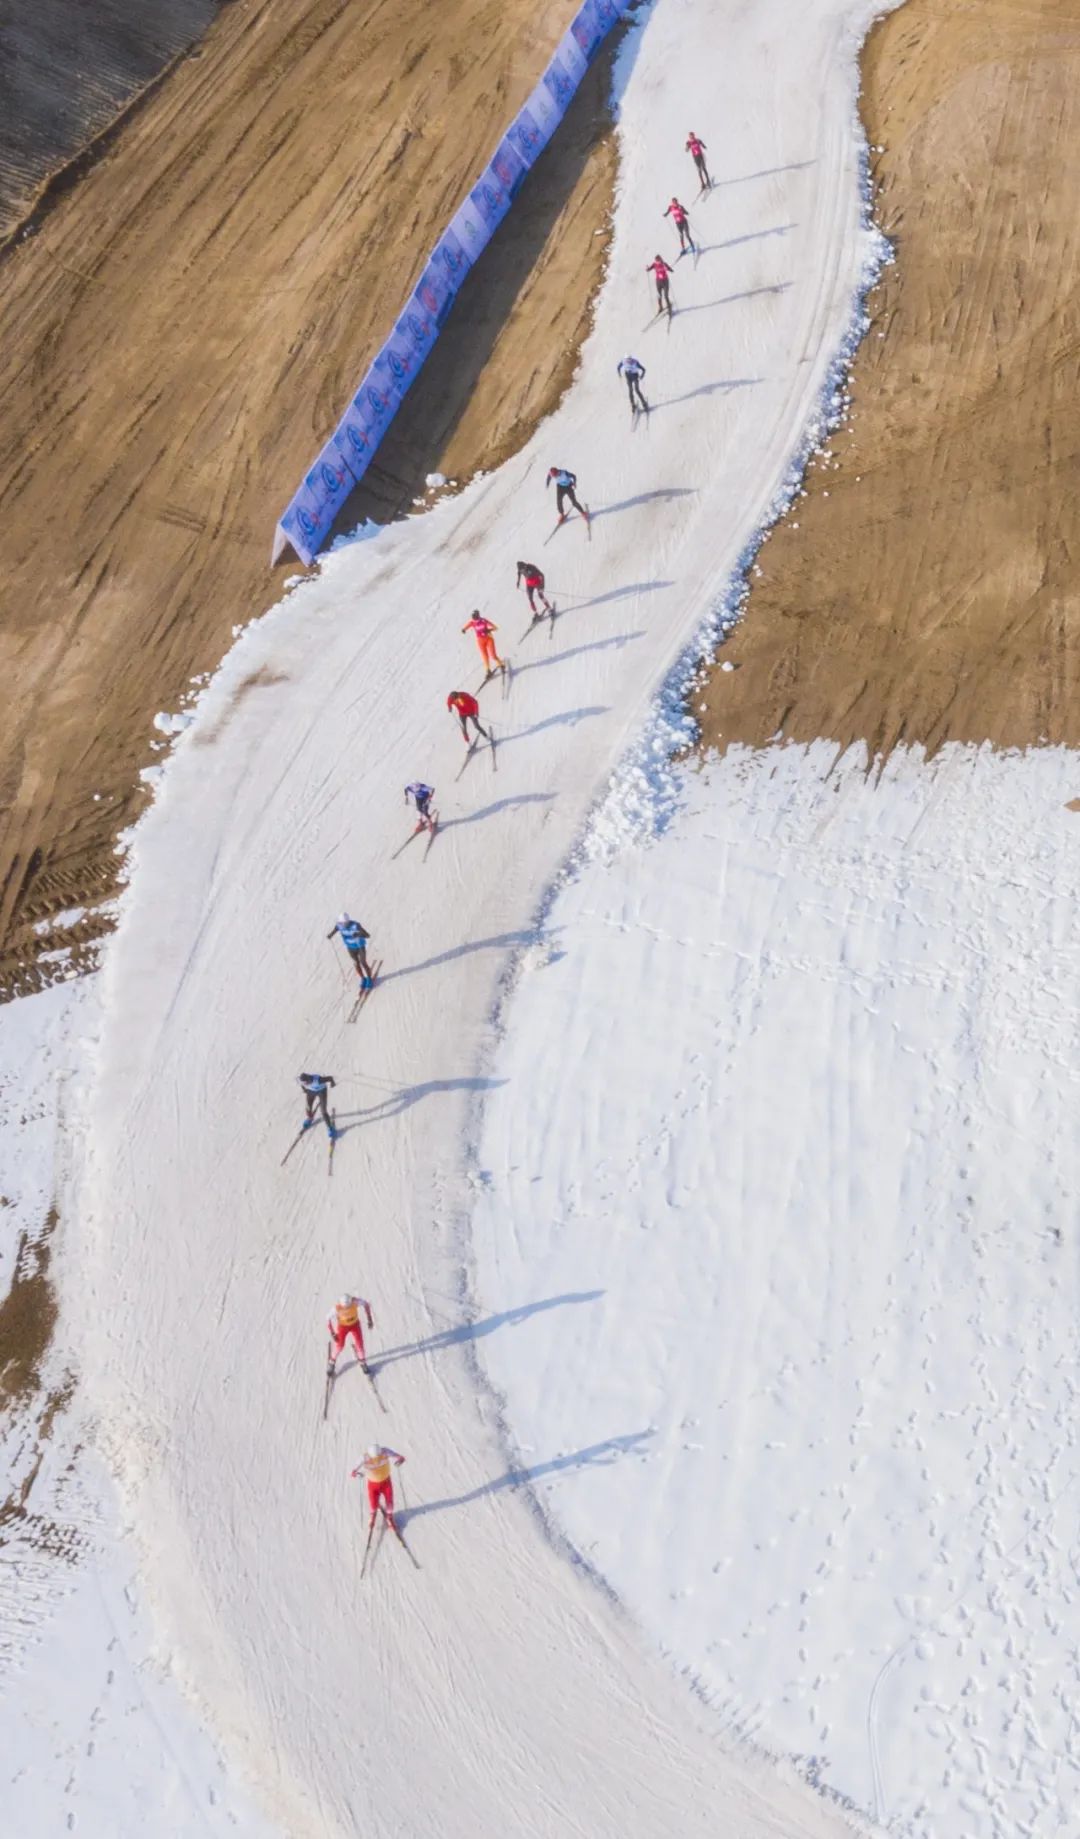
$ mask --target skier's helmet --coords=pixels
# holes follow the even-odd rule
[[[340,927],[351,923],[349,914],[343,911],[338,917],[337,923]]]
[[[367,1460],[376,1461],[384,1454],[381,1446],[377,1444],[372,1444],[366,1450],[365,1455]]]
[[[342,1308],[349,1308],[355,1299],[351,1294],[345,1293],[338,1298],[338,1306]]]

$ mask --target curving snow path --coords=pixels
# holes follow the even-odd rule
[[[583,1309],[583,1298],[515,1289],[481,1322],[459,1300],[469,1196],[461,1147],[484,1089],[493,998],[583,817],[678,652],[707,611],[776,493],[844,335],[867,248],[858,192],[855,58],[867,0],[662,0],[623,53],[622,176],[609,276],[578,380],[558,414],[514,462],[428,515],[346,549],[241,640],[205,695],[135,839],[133,884],[109,959],[82,1194],[84,1356],[110,1452],[126,1480],[171,1660],[289,1832],[450,1835],[716,1832],[720,1813],[740,1835],[838,1833],[841,1816],[794,1779],[723,1748],[713,1717],[648,1654],[606,1589],[544,1532],[472,1353],[477,1337],[514,1334],[515,1311]],[[460,623],[477,604],[493,615],[517,666],[509,699],[485,692],[501,740],[496,767],[480,752],[455,783],[462,747],[442,704],[448,689],[480,675]],[[361,1503],[347,1473],[374,1432],[407,1453],[408,1532],[420,1573],[391,1545],[360,1583]],[[705,251],[675,275],[675,323],[646,329],[646,259],[673,240],[660,214],[673,188],[690,192],[689,127],[705,135],[718,185],[691,213]],[[345,1373],[322,1424],[322,1317],[343,1283],[374,1298],[385,1417],[361,1379]],[[345,1025],[346,992],[324,934],[342,903],[371,925],[386,972],[359,1025]],[[329,1181],[324,1139],[311,1136],[279,1167],[299,1119],[295,1073],[310,1065],[335,1073],[343,1137]],[[548,1474],[631,1461],[644,1425],[617,1417],[581,1447],[540,1453]],[[563,613],[555,631],[518,642],[526,617],[511,588],[518,556],[542,560]],[[435,781],[444,826],[426,862],[417,845],[390,860],[407,829],[399,788],[417,774]],[[572,464],[595,514],[591,542],[576,521],[542,547],[554,517],[542,483],[550,462]],[[652,418],[632,434],[615,362],[629,348],[646,361]]]

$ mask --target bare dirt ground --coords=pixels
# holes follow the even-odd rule
[[[220,661],[235,623],[260,612],[281,590],[267,563],[275,520],[389,327],[433,240],[457,206],[576,10],[568,0],[231,0],[194,54],[181,60],[24,240],[11,239],[0,264],[0,661],[10,713],[0,732],[0,992],[35,987],[33,922],[103,901],[116,887],[115,834],[141,810],[154,712],[175,707],[190,677]],[[559,399],[602,267],[615,157],[604,100],[609,61],[601,59],[481,263],[349,515],[389,515],[408,505],[430,469],[461,477],[498,459]],[[93,912],[47,937],[84,963],[108,917]]]
[[[702,721],[707,744],[825,737],[882,755],[900,743],[990,742],[1001,747],[1080,740],[1080,232],[1073,151],[1080,148],[1080,11],[1071,0],[911,0],[875,27],[864,55],[863,113],[880,188],[876,215],[898,254],[871,300],[874,323],[855,360],[851,419],[808,478],[809,494],[765,543],[742,625],[724,652],[740,668],[709,678]]]

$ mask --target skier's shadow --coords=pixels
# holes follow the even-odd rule
[[[639,1432],[620,1435],[526,1468],[512,1468],[496,1479],[482,1484],[464,1494],[418,1505],[402,1511],[397,1515],[402,1526],[425,1515],[468,1505],[483,1498],[506,1490],[530,1485],[547,1476],[569,1469],[609,1466],[623,1456],[641,1452],[641,1447],[654,1433],[650,1428]]]
[[[816,160],[804,160],[785,164],[747,174],[712,180],[709,190],[745,183],[790,172],[805,170],[816,164]]]
[[[790,280],[780,283],[756,287],[711,301],[677,308],[680,317],[685,315],[767,295],[776,295],[786,292],[793,284]]]
[[[596,1301],[606,1293],[602,1290],[593,1290],[586,1292],[565,1293],[497,1313],[479,1321],[465,1322],[412,1343],[391,1348],[371,1357],[376,1372],[386,1364],[420,1355],[440,1352],[448,1348],[488,1336],[505,1327],[518,1325],[536,1314],[559,1307]]]
[[[765,381],[762,377],[737,379],[726,379],[703,385],[672,398],[662,399],[652,404],[650,412],[655,413],[665,408],[702,396],[707,396],[719,392],[725,393],[738,389],[757,385]]]
[[[385,1121],[399,1116],[416,1104],[427,1098],[450,1092],[488,1093],[508,1083],[507,1079],[470,1076],[427,1081],[411,1087],[404,1087],[369,1107],[358,1110],[337,1113],[337,1127],[341,1136],[363,1124]]]
[[[553,727],[568,725],[572,726],[581,720],[609,713],[608,705],[595,705],[572,710],[550,716],[529,727],[505,736],[497,736],[499,748],[503,748],[511,743],[531,737]]]
[[[506,811],[528,805],[549,803],[554,800],[556,793],[527,793],[505,797],[479,809],[450,819],[440,819],[439,832],[481,821]]]
[[[515,931],[467,942],[448,949],[429,958],[400,968],[383,976],[379,982],[386,983],[447,964],[478,951],[511,947],[537,942],[540,936],[536,928]],[[544,937],[548,937],[548,929],[552,935],[559,928],[545,929]],[[459,822],[474,821],[466,818],[453,820]],[[554,797],[552,794],[536,795],[536,797]],[[484,816],[484,812],[477,812],[474,817]]]
[[[644,629],[639,629],[556,652],[549,658],[540,658],[519,666],[515,666],[514,677],[540,669],[547,668],[591,652],[610,649],[620,649],[628,643],[645,636]]]
[[[672,580],[662,579],[653,581],[634,583],[582,601],[570,601],[560,606],[560,612],[578,611],[616,601],[632,596],[675,586]]]
[[[753,241],[762,240],[791,233],[799,225],[791,222],[747,233],[708,245],[700,245],[697,249],[697,255],[733,248]]]
[[[644,505],[651,502],[672,500],[684,496],[696,495],[694,488],[659,488],[613,504],[600,507],[592,512],[593,521],[603,517]]]

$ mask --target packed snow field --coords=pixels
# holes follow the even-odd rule
[[[544,938],[511,1001],[477,1151],[476,1296],[481,1309],[512,1293],[581,1298],[483,1341],[481,1357],[527,1465],[536,1453],[596,1444],[618,1425],[628,1454],[606,1469],[584,1464],[536,1481],[543,1505],[664,1651],[738,1730],[807,1760],[818,1776],[904,1834],[970,1839],[1073,1832],[1080,1745],[1076,1262],[1067,1238],[1080,1162],[1075,1129],[1076,823],[1077,761],[1057,749],[1016,757],[953,747],[927,765],[918,754],[895,754],[880,776],[823,744],[731,755],[684,779],[684,812],[656,843],[584,866],[547,915]]]

